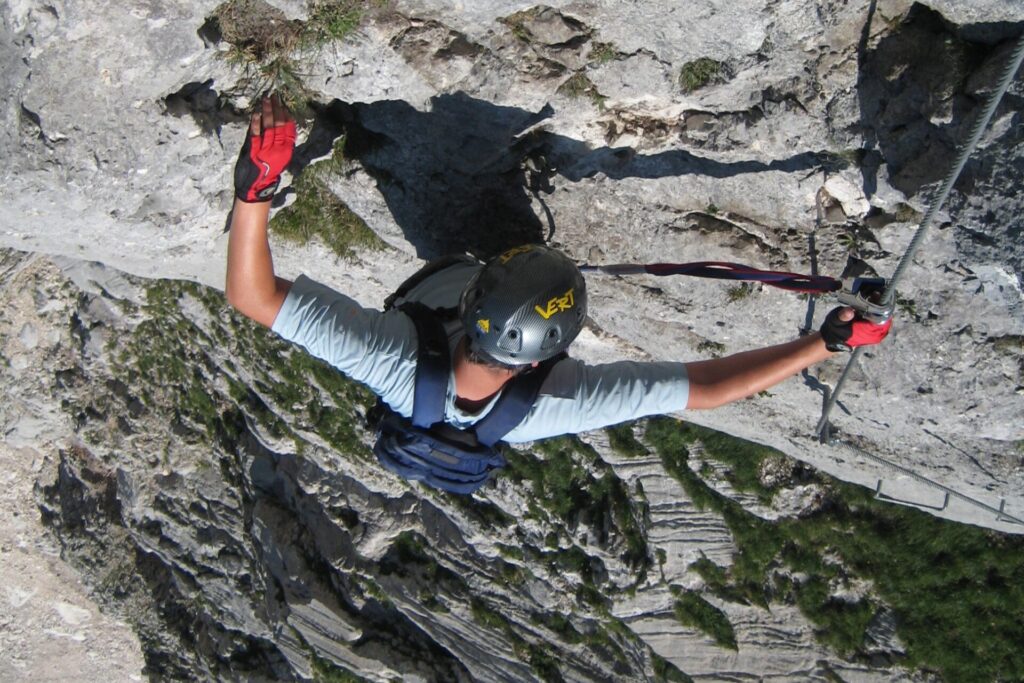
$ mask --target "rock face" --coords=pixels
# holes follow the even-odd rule
[[[590,523],[597,560],[580,565],[576,531],[547,541],[548,523],[512,521],[531,501],[508,480],[465,506],[386,477],[368,463],[356,405],[369,399],[314,373],[294,354],[232,318],[206,287],[152,289],[136,278],[178,278],[221,287],[232,169],[253,97],[273,85],[304,106],[303,133],[281,207],[303,202],[301,181],[333,162],[324,185],[387,244],[341,262],[322,243],[275,242],[275,265],[286,278],[305,272],[375,305],[424,258],[463,249],[484,256],[525,241],[547,241],[590,263],[717,260],[827,275],[891,274],[1024,25],[1024,10],[1008,1],[671,3],[559,2],[548,4],[394,2],[383,8],[323,2],[169,2],[144,5],[15,1],[0,7],[3,178],[0,246],[54,257],[5,256],[5,292],[35,291],[31,307],[52,326],[5,328],[5,441],[51,449],[38,495],[70,561],[134,618],[153,678],[309,678],[335,665],[375,680],[515,680],[559,674],[569,680],[664,678],[666,659],[692,677],[900,677],[888,663],[849,661],[813,640],[813,626],[792,606],[713,605],[731,618],[740,649],[731,651],[673,621],[674,586],[696,586],[690,565],[704,555],[725,566],[735,549],[720,515],[698,512],[656,462],[621,459],[595,434],[584,438],[628,490],[639,483],[646,497],[618,503],[666,554],[660,582],[623,547],[630,523],[617,519],[618,542]],[[906,277],[893,337],[855,368],[833,419],[842,443],[821,446],[812,434],[824,392],[843,368],[838,359],[751,401],[687,419],[769,445],[828,473],[948,518],[1011,533],[1024,531],[1024,334],[1021,170],[1023,87],[1018,76]],[[616,357],[693,359],[785,340],[816,324],[832,304],[765,289],[689,278],[590,278],[591,319],[576,355],[596,361]],[[789,487],[774,511],[743,500],[762,517],[799,515],[822,504],[818,488]],[[609,604],[573,603],[590,582],[624,592]],[[903,647],[891,638],[891,618],[879,611],[873,633],[890,657]],[[291,366],[237,356],[253,352],[284,357]],[[138,340],[165,341],[148,361]]]
[[[699,588],[698,560],[728,567],[737,548],[722,515],[698,505],[652,456],[622,455],[603,433],[590,434],[584,442],[561,442],[537,454],[513,453],[511,474],[473,498],[447,495],[409,484],[383,471],[368,452],[363,417],[371,396],[229,312],[218,292],[186,283],[150,284],[95,265],[61,259],[61,269],[45,258],[9,252],[5,255],[4,310],[20,312],[7,320],[34,318],[35,345],[3,328],[12,364],[2,376],[16,398],[1,412],[11,443],[40,439],[34,405],[60,406],[48,422],[65,434],[38,476],[37,493],[44,521],[60,540],[62,553],[108,608],[129,621],[138,635],[151,679],[282,680],[321,678],[354,671],[367,680],[675,680],[745,671],[787,679],[854,675],[863,680],[912,680],[914,676],[893,666],[847,659],[814,640],[814,627],[794,604],[779,601],[770,608],[709,596],[734,635],[729,648],[674,617],[678,590]],[[564,471],[571,489],[558,489],[549,472]],[[754,499],[725,491],[757,510]]]

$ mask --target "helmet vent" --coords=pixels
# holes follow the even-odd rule
[[[548,329],[541,344],[541,348],[547,350],[556,346],[560,338],[559,329],[554,327]]]

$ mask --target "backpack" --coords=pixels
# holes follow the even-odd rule
[[[413,416],[409,419],[404,418],[379,399],[369,415],[370,422],[376,426],[377,436],[373,451],[385,468],[408,479],[421,481],[434,487],[454,493],[469,494],[481,488],[495,472],[507,464],[498,446],[502,438],[523,420],[535,402],[541,386],[554,364],[566,356],[561,354],[509,380],[489,414],[469,428],[458,429],[444,422],[444,410],[451,364],[446,323],[454,321],[457,315],[455,307],[434,309],[415,301],[405,301],[396,308],[413,321],[418,337],[417,365],[415,379]],[[385,302],[385,311],[394,308],[394,302],[426,278],[470,257],[444,257],[429,263],[403,283]]]

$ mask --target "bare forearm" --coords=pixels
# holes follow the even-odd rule
[[[267,326],[272,325],[290,287],[291,282],[275,276],[271,252],[267,234],[270,202],[248,203],[236,200],[233,211],[229,239],[226,282],[226,295],[229,302],[242,313],[256,321]]]
[[[773,386],[798,373],[811,365],[831,356],[819,334],[815,333],[786,343],[740,353],[721,358],[687,364],[691,388],[688,408],[695,409],[713,408],[754,395]]]

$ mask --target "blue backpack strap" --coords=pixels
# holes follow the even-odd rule
[[[555,364],[565,358],[567,354],[563,353],[541,363],[538,367],[517,376],[505,388],[497,402],[489,413],[473,426],[477,438],[480,443],[489,446],[493,446],[522,421],[533,407],[542,385]]]
[[[402,304],[398,309],[409,316],[416,328],[418,340],[417,362],[415,380],[413,414],[410,422],[419,427],[426,428],[444,420],[444,412],[451,362],[447,336],[440,315],[420,302],[410,301]]]
[[[409,301],[400,305],[399,310],[408,315],[416,327],[419,347],[417,357],[412,424],[425,429],[443,421],[451,362],[447,336],[442,319],[446,311],[436,311],[419,302]],[[542,384],[555,364],[565,358],[567,354],[563,353],[541,363],[538,367],[517,376],[506,386],[498,400],[489,413],[472,427],[478,442],[486,446],[493,446],[522,421],[533,407]]]

